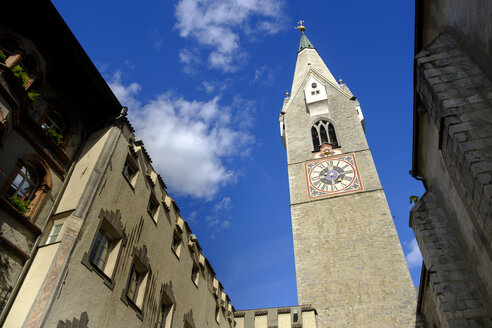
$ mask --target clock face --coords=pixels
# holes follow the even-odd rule
[[[338,156],[328,157],[321,160],[313,161],[305,163],[306,175],[307,177],[309,198],[315,198],[362,190],[362,186],[355,160],[354,154],[346,154]]]

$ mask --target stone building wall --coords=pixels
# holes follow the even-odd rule
[[[492,3],[480,0],[470,2],[433,0],[416,2],[416,39],[414,81],[415,79],[413,175],[423,180],[427,191],[411,212],[410,222],[423,256],[424,266],[419,294],[418,313],[430,325],[446,327],[487,327],[492,325],[492,220],[492,161],[492,89],[490,64],[491,56],[491,26]]]

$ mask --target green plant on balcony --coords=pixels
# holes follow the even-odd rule
[[[36,107],[36,98],[41,94],[35,91],[28,91],[27,94],[32,108]]]
[[[0,62],[5,63],[5,61],[7,58],[8,57],[4,54],[2,50],[0,50]]]
[[[29,76],[20,65],[17,65],[13,67],[12,71],[15,77],[20,81],[21,81],[23,87],[29,83]]]
[[[63,145],[63,135],[59,133],[54,129],[50,129],[46,131],[46,133],[59,147],[62,143]]]
[[[30,205],[31,201],[29,200],[25,200],[22,198],[18,196],[11,196],[13,197],[9,197],[8,200],[22,215],[24,215],[28,212]]]

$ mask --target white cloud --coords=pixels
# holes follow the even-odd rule
[[[122,105],[131,108],[138,108],[141,104],[135,99],[136,95],[140,92],[141,88],[139,84],[134,82],[125,87],[122,83],[121,80],[122,75],[120,71],[114,73],[110,83],[109,82],[110,87],[115,95]]]
[[[218,211],[222,210],[226,210],[230,209],[231,203],[231,198],[229,197],[224,197],[223,199],[216,204],[215,205],[215,210]]]
[[[218,226],[220,221],[218,221],[220,220],[216,217],[207,216],[206,219],[207,222],[209,227],[216,227]]]
[[[196,224],[198,222],[196,218],[197,216],[197,211],[193,211],[188,215],[187,220],[187,221],[193,224]]]
[[[163,44],[163,39],[160,31],[158,30],[160,29],[154,29],[150,31],[149,36],[151,40],[151,45],[154,50],[159,51],[161,48]]]
[[[406,256],[406,260],[409,268],[410,269],[418,267],[422,264],[422,256],[416,240],[415,237],[410,243],[406,244],[406,246],[409,251]]]
[[[225,165],[224,160],[231,157],[239,156],[237,149],[243,149],[247,151],[254,141],[252,137],[243,125],[232,122],[232,117],[236,115],[236,111],[247,112],[251,109],[234,106],[230,107],[219,105],[219,96],[207,101],[190,101],[170,93],[162,94],[144,104],[135,99],[141,88],[137,83],[132,83],[126,86],[121,83],[121,74],[117,73],[109,84],[115,94],[122,104],[129,106],[129,117],[138,135],[143,141],[153,160],[154,166],[164,179],[172,191],[181,194],[202,198],[209,200],[213,198],[221,186],[235,181],[237,174],[233,169]]]
[[[216,216],[207,216],[205,219],[211,231],[211,235],[212,239],[215,238],[216,234],[220,232],[225,229],[228,229],[231,225],[230,221],[228,220],[222,220],[220,219]]]
[[[176,16],[177,20],[176,27],[179,31],[181,37],[192,38],[202,45],[213,49],[209,56],[209,63],[211,67],[221,69],[225,71],[234,71],[239,58],[245,55],[240,49],[240,31],[255,31],[260,34],[275,34],[282,28],[284,0],[180,0],[176,7]]]
[[[215,89],[214,85],[206,81],[204,81],[203,80],[202,85],[205,89],[205,90],[208,94],[212,93]]]
[[[255,70],[255,74],[252,82],[258,83],[258,82],[262,84],[263,85],[271,85],[273,84],[275,79],[272,70],[267,66],[261,66]]]

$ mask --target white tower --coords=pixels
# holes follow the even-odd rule
[[[364,122],[359,103],[346,86],[337,82],[305,34],[301,20],[299,28],[301,37],[292,87],[291,96],[286,98],[280,116],[281,133],[287,152],[295,258],[299,304],[311,304],[317,309],[320,327],[411,327],[415,321],[415,292],[393,221],[364,133]]]

